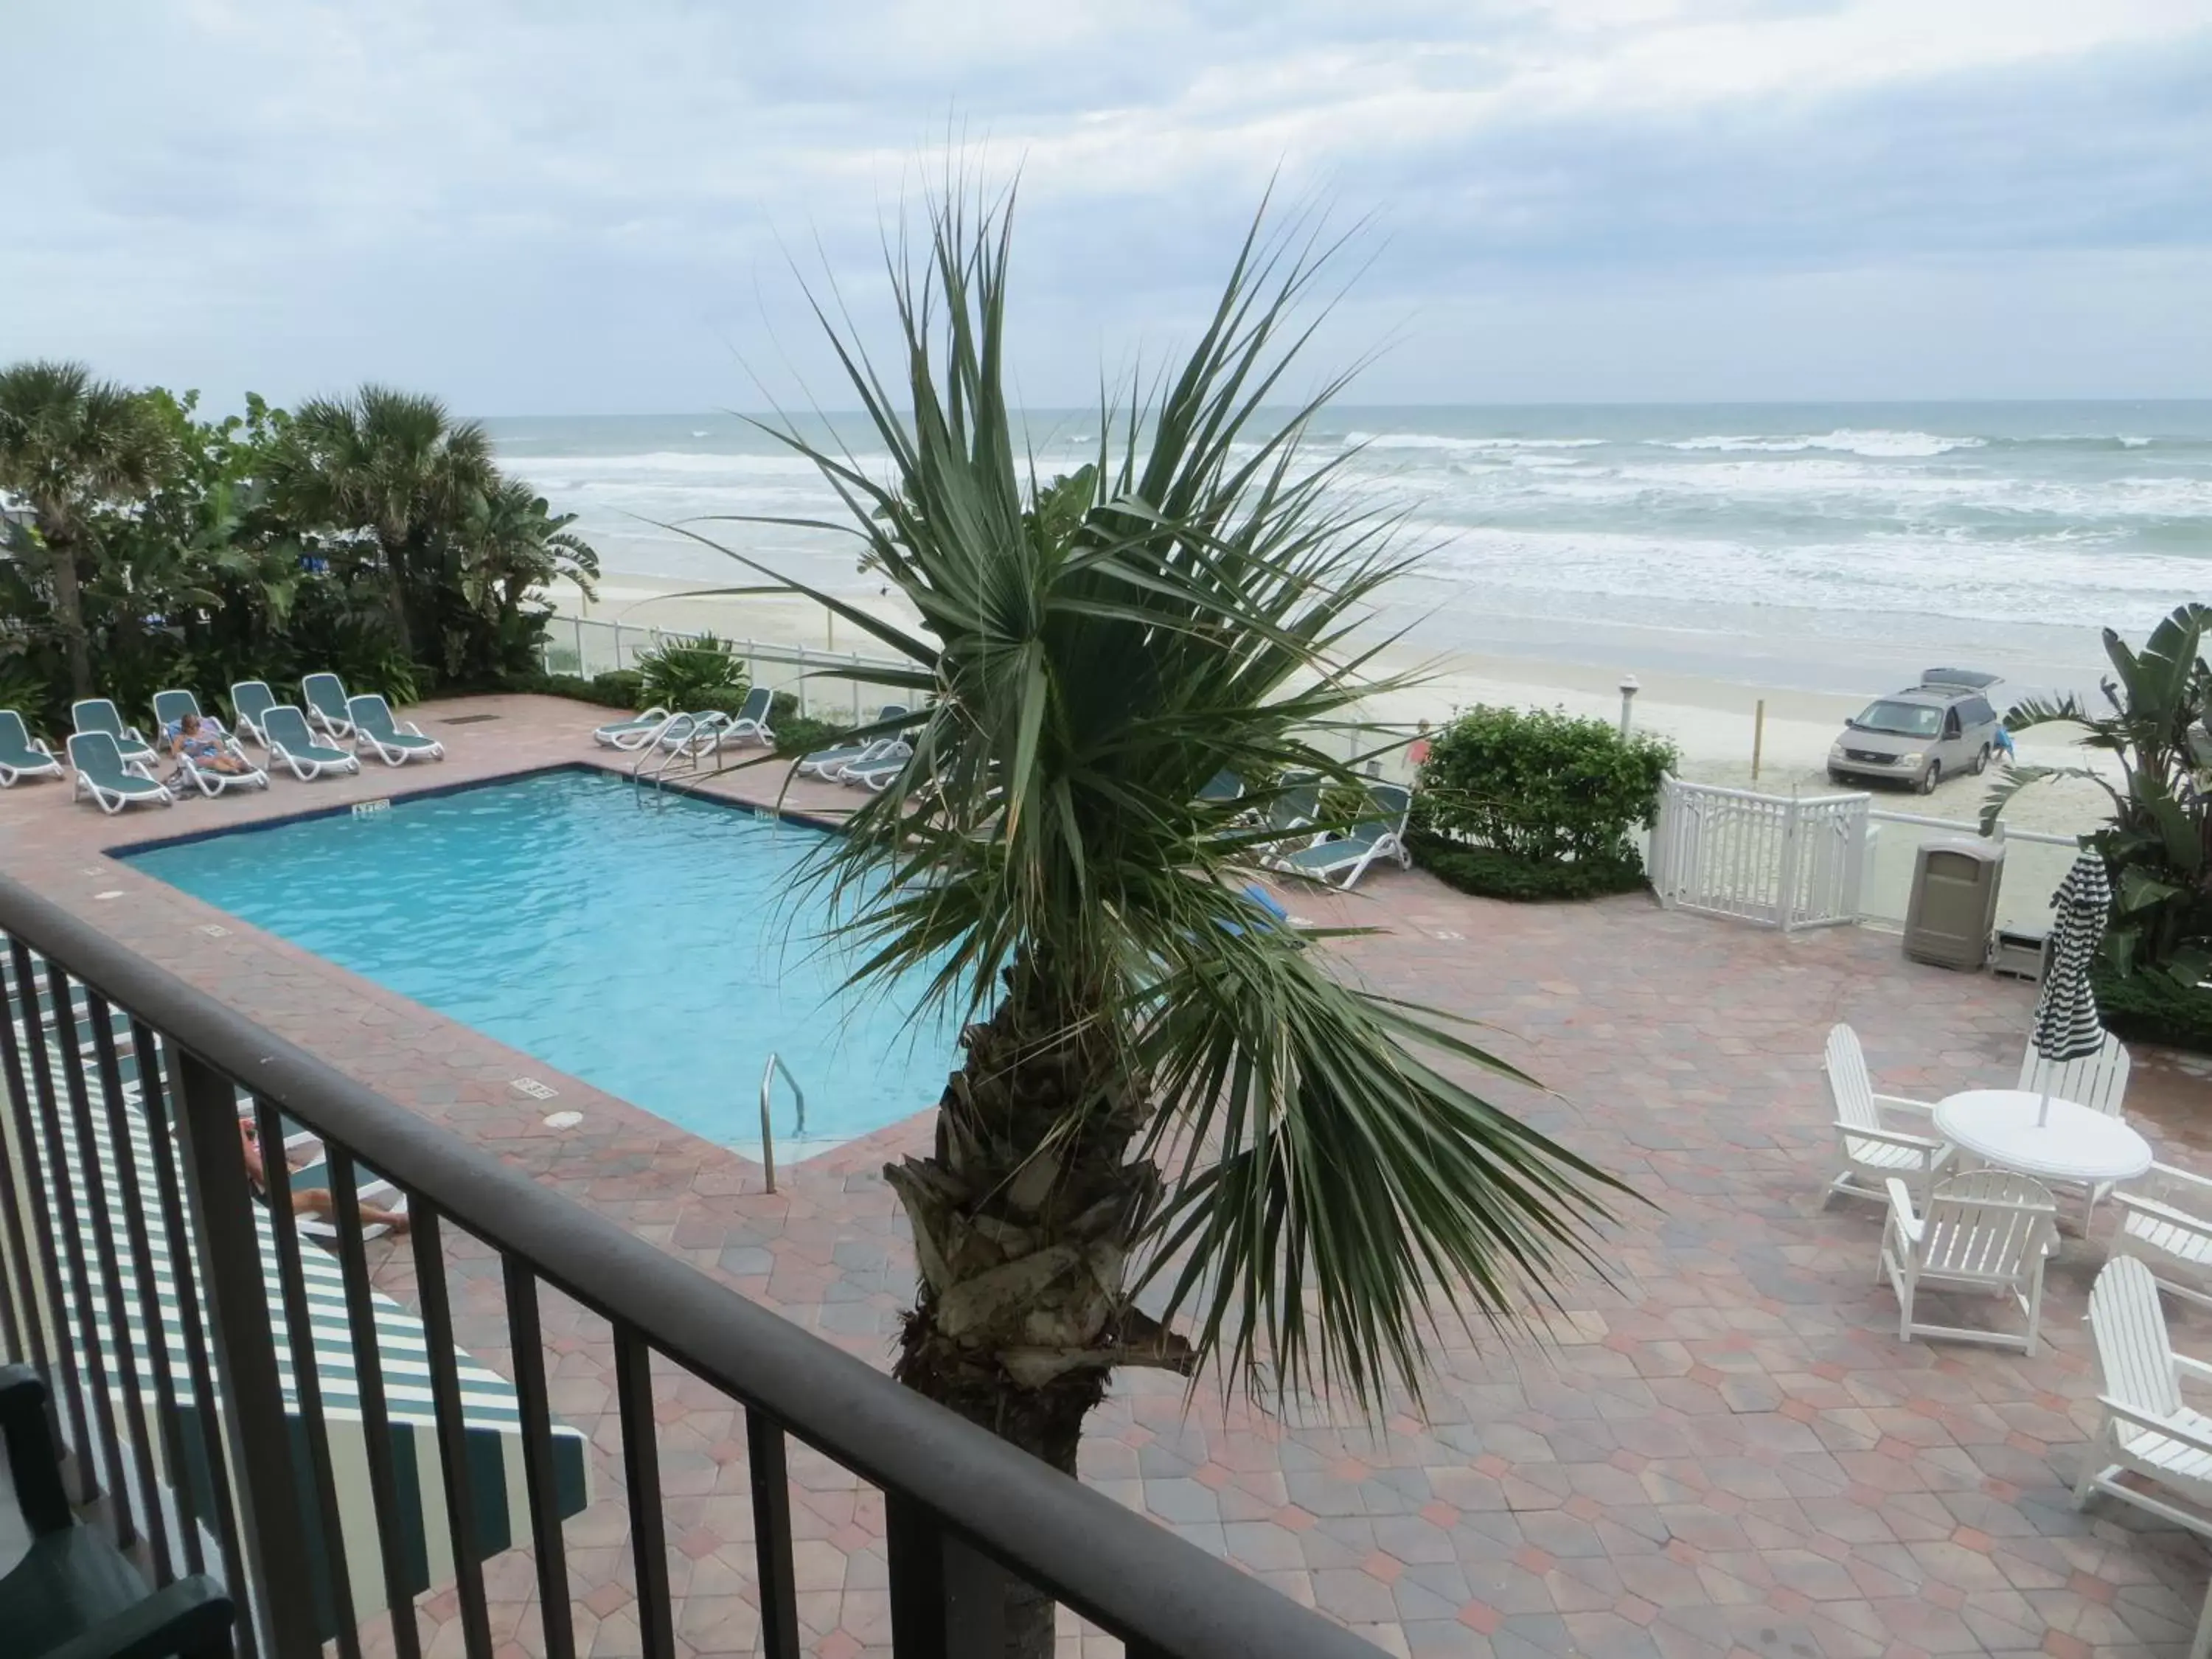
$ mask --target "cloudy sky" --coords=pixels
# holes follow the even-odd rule
[[[1156,356],[1188,336],[1267,180],[1359,230],[1364,274],[1332,325],[1332,349],[1389,348],[1360,386],[1368,402],[2212,395],[2212,8],[2201,0],[1006,0],[716,5],[706,0],[112,0],[8,8],[8,112],[0,126],[0,357],[69,354],[121,378],[290,399],[372,376],[434,390],[471,414],[744,408],[835,381],[797,305],[793,269],[836,278],[863,319],[882,314],[878,235],[957,154],[994,179],[1022,173],[1018,266],[1022,391],[1032,404],[1082,401],[1100,364]]]

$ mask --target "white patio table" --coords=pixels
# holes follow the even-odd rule
[[[1987,1164],[2044,1180],[2096,1185],[2132,1179],[2145,1173],[2153,1161],[2152,1149],[2142,1135],[2121,1120],[2069,1100],[2053,1097],[2042,1115],[2043,1096],[2037,1091],[1984,1088],[1950,1095],[1936,1103],[1932,1120],[1940,1136]]]

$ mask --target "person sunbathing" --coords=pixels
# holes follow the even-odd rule
[[[246,774],[253,769],[247,762],[230,749],[213,725],[197,714],[186,714],[179,723],[170,743],[170,753],[179,759],[188,757],[200,769],[234,775]]]
[[[251,1119],[239,1119],[244,1162],[255,1192],[265,1198],[269,1192],[265,1165],[258,1142],[257,1127]],[[326,1187],[289,1188],[290,1204],[295,1214],[312,1214],[336,1224],[337,1218],[333,1195]],[[407,1231],[410,1218],[404,1210],[393,1210],[363,1200],[357,1203],[360,1223],[364,1228],[382,1224],[396,1234]],[[288,1158],[288,1175],[291,1166]]]

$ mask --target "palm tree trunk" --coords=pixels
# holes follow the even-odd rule
[[[1073,1477],[1084,1419],[1103,1397],[1111,1367],[1134,1362],[1188,1370],[1188,1350],[1127,1302],[1127,1256],[1161,1190],[1156,1167],[1127,1157],[1148,1112],[1141,1087],[1094,1028],[1070,1020],[1038,974],[1010,972],[1010,993],[988,1020],[963,1033],[967,1058],[940,1099],[933,1155],[886,1168],[912,1224],[922,1280],[915,1309],[905,1317],[894,1375],[902,1382]],[[1006,1607],[1007,1659],[1052,1659],[1054,1604],[1042,1593],[1010,1581]]]
[[[94,695],[88,631],[83,619],[81,583],[74,544],[50,543],[50,563],[54,615],[66,653],[74,699],[86,699]]]

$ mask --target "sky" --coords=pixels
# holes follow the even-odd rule
[[[37,6],[9,6],[8,118],[0,123],[0,358],[77,356],[116,379],[289,401],[374,378],[438,393],[465,414],[614,413],[757,407],[814,395],[843,407],[801,287],[837,291],[872,343],[889,319],[882,245],[952,171],[994,189],[1019,176],[1013,323],[1019,396],[1033,405],[1087,402],[1102,372],[1156,362],[1190,340],[1263,193],[1351,234],[1341,299],[1322,340],[1334,362],[1376,353],[1356,395],[1372,403],[2212,397],[2212,6],[2200,0],[1103,0],[782,5],[604,0],[131,0]]]

